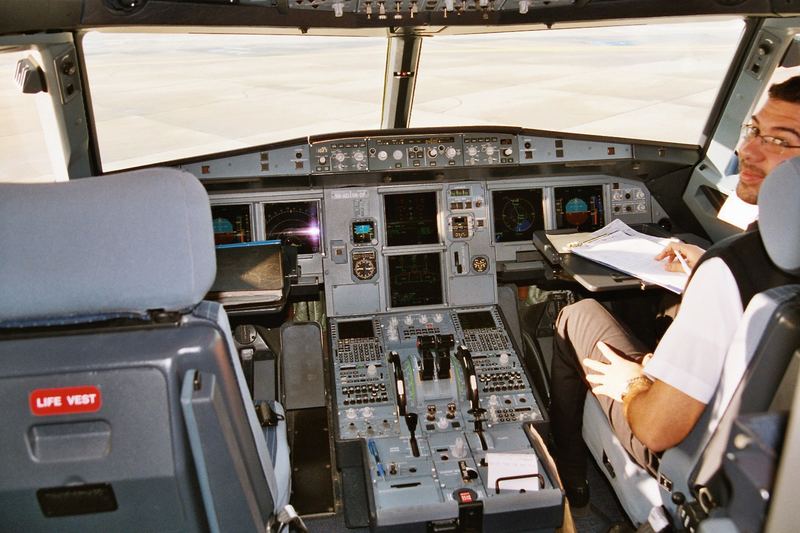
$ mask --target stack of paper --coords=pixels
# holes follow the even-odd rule
[[[643,280],[643,281],[659,285],[679,294],[683,292],[689,277],[687,273],[666,271],[663,262],[655,261],[655,257],[671,240],[655,237],[637,232],[624,223],[617,219],[601,229],[589,235],[587,239],[577,243],[570,248],[571,252]]]

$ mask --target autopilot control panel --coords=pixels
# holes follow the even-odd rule
[[[510,509],[561,509],[561,494],[543,468],[531,472],[537,491],[506,490],[502,480],[490,482],[492,454],[536,454],[524,427],[528,423],[541,427],[546,424],[546,414],[534,393],[521,356],[507,332],[497,306],[474,306],[330,319],[336,435],[339,444],[361,446],[370,499],[371,526],[378,529],[404,523],[427,522],[457,518],[465,493],[472,502],[480,502],[488,524],[492,514],[500,531]],[[415,509],[416,516],[409,516],[408,509]]]

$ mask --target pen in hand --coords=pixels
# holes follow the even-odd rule
[[[675,255],[679,261],[684,272],[688,275],[690,275],[692,271],[690,267],[688,265],[682,254],[679,250],[675,250]]]
[[[681,272],[690,275],[694,267],[703,255],[705,250],[697,246],[677,241],[673,241],[668,243],[665,247],[659,254],[655,256],[655,261],[667,260],[664,268],[669,271],[676,272]]]

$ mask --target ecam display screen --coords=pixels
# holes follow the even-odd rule
[[[443,304],[441,264],[441,257],[439,252],[422,254],[391,256],[387,257],[389,274],[390,298],[392,307],[402,307],[432,305]]]
[[[434,244],[439,242],[439,238],[437,218],[437,200],[435,191],[415,193],[389,194],[384,196],[384,205],[387,239],[387,246],[403,246],[425,244]]]

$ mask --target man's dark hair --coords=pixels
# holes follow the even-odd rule
[[[800,104],[800,76],[795,76],[783,82],[771,86],[768,91],[769,97],[791,103]]]

